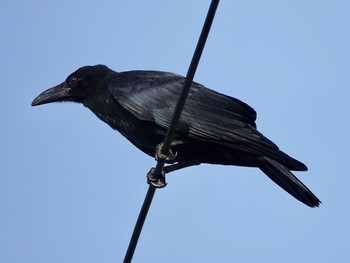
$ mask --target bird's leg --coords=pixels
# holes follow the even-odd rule
[[[151,168],[151,169],[147,174],[147,183],[157,188],[164,188],[166,185],[167,184],[165,180],[165,174],[164,170],[161,171],[161,175],[159,177],[155,176],[155,172],[156,168]]]
[[[165,180],[165,174],[168,173],[185,168],[190,166],[199,165],[201,162],[194,160],[190,161],[187,161],[174,164],[163,167],[161,174],[159,178],[155,176],[155,172],[156,168],[151,168],[151,169],[147,174],[147,183],[157,188],[164,188],[167,184]]]
[[[175,162],[176,160],[177,153],[174,154],[170,148],[167,154],[162,153],[163,143],[161,143],[156,146],[156,148],[155,159],[162,162],[171,164]]]
[[[165,172],[162,168],[161,174],[156,176],[155,174],[156,168],[151,168],[147,175],[147,183],[157,188],[162,188],[166,186],[165,176]],[[176,158],[176,153],[174,154],[170,148],[168,152],[169,153],[165,154],[162,151],[163,147],[163,143],[159,143],[156,148],[155,159],[158,161],[165,163],[174,163]]]
[[[164,167],[163,170],[164,173],[169,173],[178,170],[188,167],[196,165],[200,165],[201,163],[201,162],[194,160],[190,161],[186,161],[170,165]]]

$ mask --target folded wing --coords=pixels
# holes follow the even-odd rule
[[[256,112],[250,106],[239,100],[206,88],[199,84],[194,82],[192,85],[176,131],[181,133],[185,133],[189,137],[194,139],[218,143],[232,148],[245,151],[255,155],[266,155],[286,163],[291,162],[290,169],[305,170],[305,166],[297,167],[293,167],[295,160],[278,150],[277,146],[257,131],[255,122],[256,118]],[[141,120],[149,121],[153,121],[165,129],[169,126],[176,104],[181,92],[185,79],[181,76],[170,73],[154,71],[131,71],[121,73],[111,82],[109,89],[114,99],[135,116]]]

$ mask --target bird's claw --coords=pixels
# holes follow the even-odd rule
[[[156,148],[155,158],[158,162],[159,161],[170,164],[174,163],[176,161],[177,153],[174,154],[170,148],[167,154],[162,153],[163,143],[159,143]]]
[[[151,168],[151,169],[147,174],[147,183],[157,188],[164,188],[167,184],[165,180],[165,173],[162,169],[160,176],[160,177],[155,176],[155,174],[156,168]]]

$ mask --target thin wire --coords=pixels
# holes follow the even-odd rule
[[[149,184],[148,190],[146,194],[145,199],[140,211],[132,236],[130,240],[128,248],[123,262],[126,263],[130,263],[134,254],[140,234],[146,218],[149,209],[153,199],[155,192],[156,188],[154,186],[150,185]]]
[[[177,103],[174,113],[161,149],[162,153],[167,154],[169,151],[172,139],[183,108],[189,91],[203,50],[212,24],[218,4],[219,4],[219,0],[212,0],[211,4],[208,11],[206,19],[193,56],[187,73],[185,82],[184,86]],[[125,257],[123,263],[130,263],[134,254],[141,231],[147,215],[149,209],[154,196],[156,188],[150,184],[132,235]],[[164,162],[158,161],[154,173],[154,178],[160,178],[164,166]]]

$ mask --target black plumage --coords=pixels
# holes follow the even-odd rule
[[[175,136],[171,146],[173,152],[177,152],[176,163],[204,163],[258,167],[277,184],[297,199],[311,207],[319,206],[320,200],[289,171],[306,171],[307,167],[302,163],[294,159],[283,152],[272,142],[261,134],[256,128],[256,113],[253,108],[239,100],[206,88],[202,85],[193,82],[184,108],[175,132]],[[150,156],[154,156],[157,145],[162,142],[172,117],[173,112],[185,80],[184,77],[171,73],[155,71],[131,71],[118,73],[103,65],[82,67],[67,77],[63,83],[42,93],[32,102],[32,106],[59,101],[71,101],[81,103],[95,113],[100,119],[119,132],[138,148]]]

